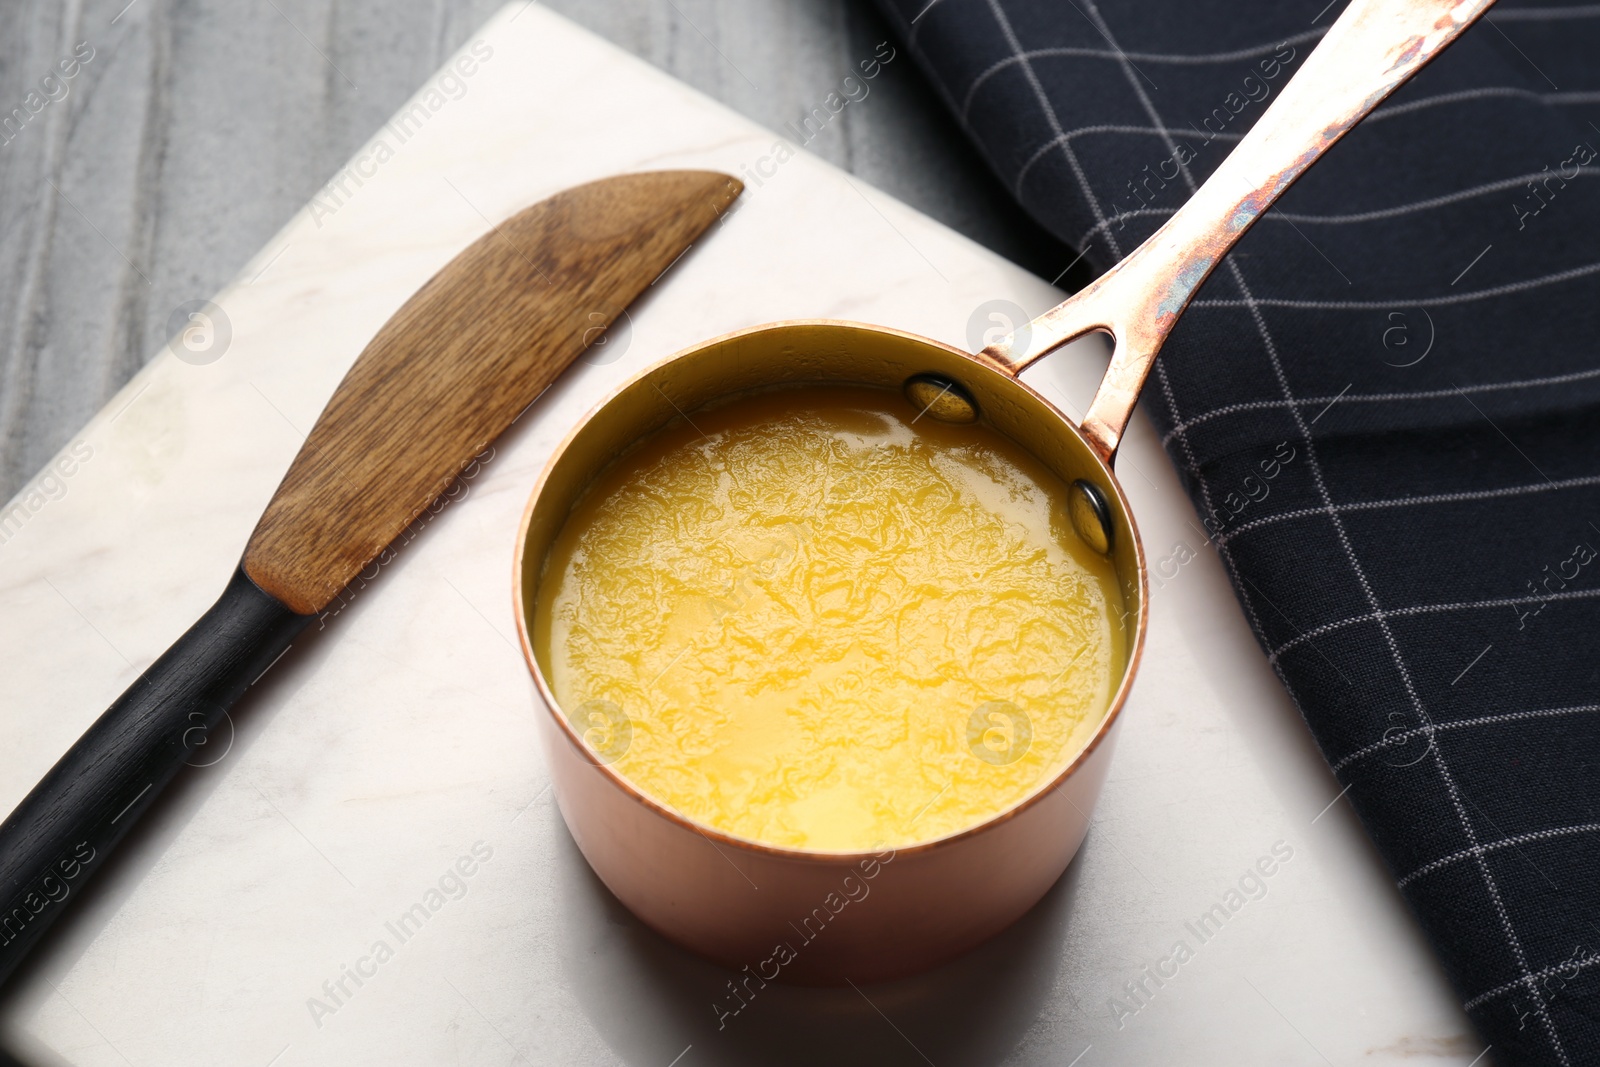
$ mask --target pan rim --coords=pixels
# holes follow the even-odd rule
[[[714,842],[774,859],[800,863],[849,866],[890,853],[897,858],[946,849],[1011,821],[1059,790],[1109,737],[1129,697],[1142,658],[1149,618],[1147,563],[1133,510],[1111,465],[1099,458],[1079,427],[1049,399],[1023,381],[1013,369],[997,361],[907,330],[844,319],[811,318],[777,320],[731,331],[694,343],[652,363],[611,389],[573,424],[550,454],[532,488],[518,526],[512,563],[513,606],[521,651],[547,715],[584,762],[625,795],[655,815]],[[673,363],[715,346],[763,333],[815,327],[866,330],[937,349],[1001,374],[1056,416],[1062,428],[1077,438],[1086,455],[1103,471],[1126,519],[1131,538],[1139,595],[1133,638],[1117,690],[1090,739],[1050,780],[1011,805],[975,823],[947,834],[875,851],[794,848],[743,837],[687,817],[656,800],[607,763],[600,762],[567,719],[546,680],[533,649],[526,600],[526,546],[535,510],[556,468],[580,433],[619,396]]]

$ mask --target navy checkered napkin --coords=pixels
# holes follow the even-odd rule
[[[1600,125],[1600,5],[1531,6],[1506,0],[1329,153],[1241,242],[1200,292],[1160,357],[1144,398],[1255,631],[1440,955],[1464,1003],[1502,1064],[1600,1064]],[[1342,5],[1314,0],[1128,0],[1101,8],[1089,0],[879,0],[983,155],[1028,212],[1103,271],[1152,232],[1215,167],[1292,76]]]

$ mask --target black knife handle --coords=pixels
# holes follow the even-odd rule
[[[227,709],[263,674],[314,616],[298,615],[257,586],[240,568],[219,600],[83,734],[0,826],[0,983],[4,982],[39,937],[58,918],[158,794],[221,722]]]

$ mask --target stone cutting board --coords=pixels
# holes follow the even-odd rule
[[[709,335],[784,317],[872,320],[964,345],[998,299],[1038,314],[1062,295],[1044,283],[533,4],[500,12],[214,300],[230,336],[161,352],[0,516],[0,810],[9,810],[72,741],[218,594],[303,435],[364,343],[414,289],[494,221],[568,186],[617,172],[668,167],[720,168],[751,183],[737,212],[685,256],[632,310],[629,322],[534,405],[422,531],[321,631],[308,633],[256,687],[118,857],[0,1000],[4,1040],[36,1064],[609,1064],[657,1067],[755,1063],[1114,1064],[1470,1064],[1481,1048],[1245,623],[1148,424],[1136,420],[1118,463],[1155,566],[1149,644],[1106,791],[1083,852],[1039,908],[991,944],[932,975],[858,990],[769,988],[717,1028],[728,975],[664,943],[631,918],[590,875],[554,808],[534,734],[535,699],[514,640],[509,581],[516,519],[553,445],[602,394],[645,365]],[[1027,375],[1068,411],[1082,411],[1107,360],[1103,345],[1085,341]],[[1229,915],[1218,929],[1195,925],[1218,902]],[[395,925],[419,903],[427,922]]]

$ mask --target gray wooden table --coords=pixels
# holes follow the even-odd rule
[[[0,40],[0,501],[13,495],[165,341],[173,310],[221,287],[501,2],[499,0],[16,0]],[[770,128],[798,120],[890,32],[867,0],[551,0],[547,5]],[[1072,257],[1029,224],[974,155],[909,58],[885,69],[866,100],[849,108],[807,148],[1046,277],[1054,277]]]

